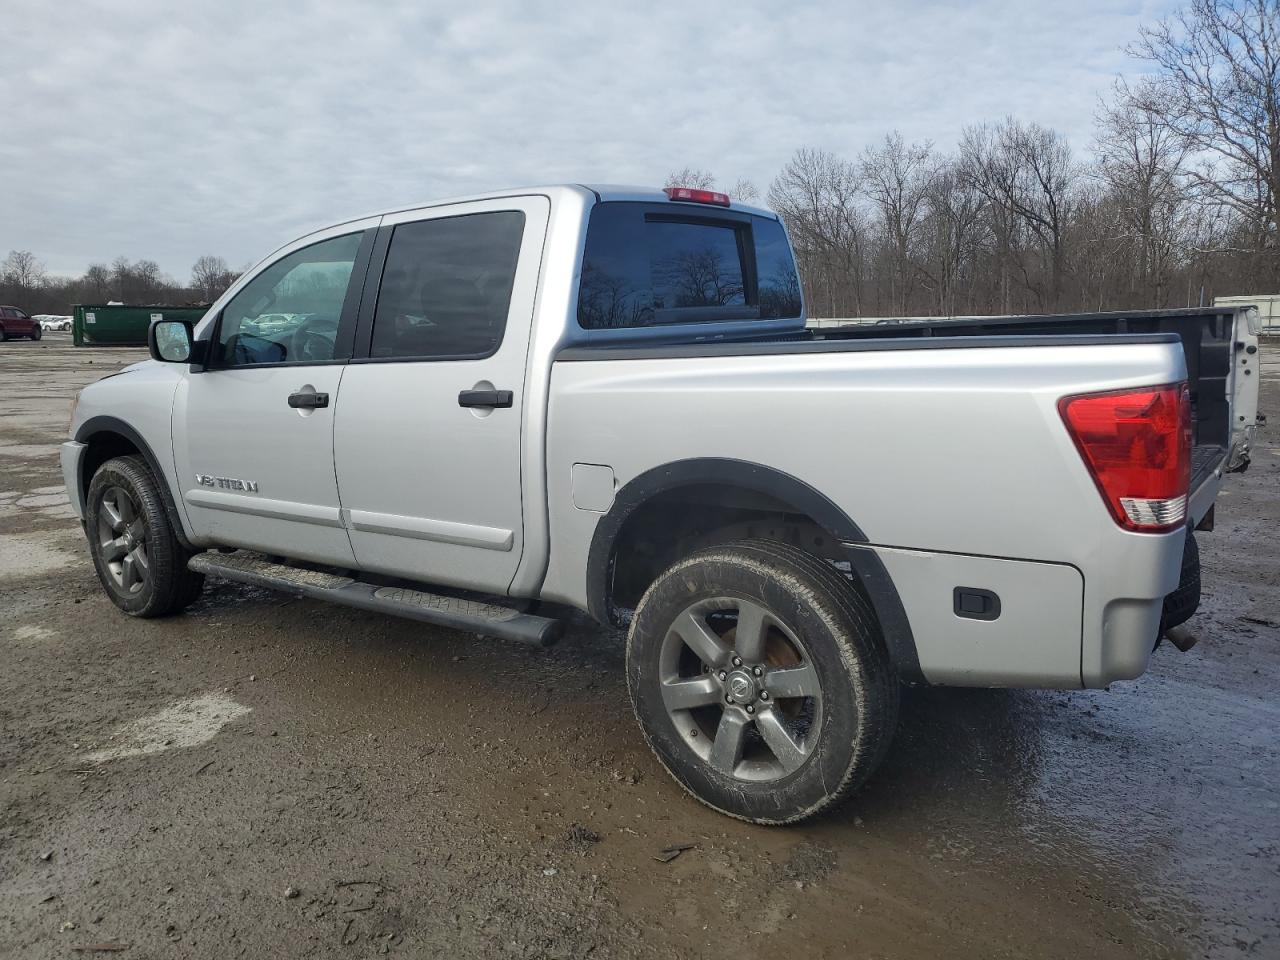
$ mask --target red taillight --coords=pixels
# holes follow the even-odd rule
[[[731,205],[730,197],[723,193],[705,190],[681,187],[668,187],[663,190],[670,200],[727,206]]]
[[[1151,532],[1172,530],[1184,525],[1190,484],[1192,435],[1190,397],[1186,382],[1138,390],[1125,390],[1061,398],[1058,409],[1086,465],[1116,521],[1126,529]]]

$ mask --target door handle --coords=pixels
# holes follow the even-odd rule
[[[301,392],[291,394],[288,398],[289,407],[297,409],[312,409],[329,407],[329,393]]]
[[[462,390],[458,396],[458,404],[462,407],[475,407],[508,408],[513,407],[513,392],[509,390],[472,390]]]

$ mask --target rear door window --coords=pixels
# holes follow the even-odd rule
[[[381,282],[374,319],[370,358],[433,359],[472,359],[490,356],[498,350],[505,332],[526,215],[520,211],[494,211],[399,224],[394,229]]]
[[[783,227],[774,219],[731,211],[715,215],[698,210],[630,202],[604,202],[594,207],[589,222],[579,294],[578,317],[581,327],[594,329],[721,321],[766,320],[800,317],[802,310],[799,280]]]

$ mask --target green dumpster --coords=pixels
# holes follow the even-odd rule
[[[207,311],[207,307],[185,307],[164,305],[138,306],[95,304],[78,304],[74,306],[73,342],[76,346],[97,345],[146,345],[150,323],[159,319],[199,321]]]

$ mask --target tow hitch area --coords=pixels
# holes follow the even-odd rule
[[[1199,637],[1184,626],[1180,625],[1167,629],[1164,635],[1178,650],[1185,653],[1198,643]]]

